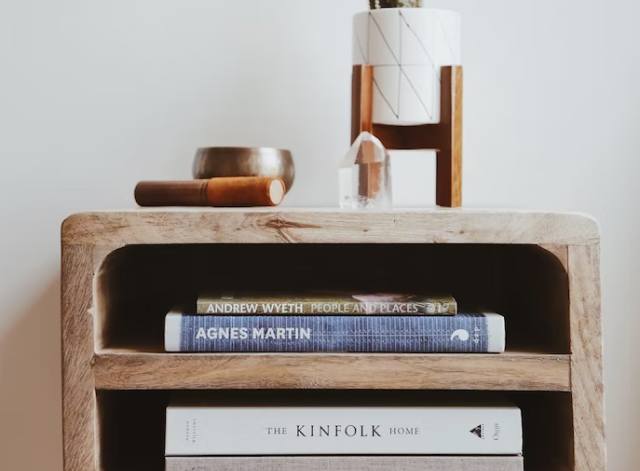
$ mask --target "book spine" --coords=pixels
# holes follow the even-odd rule
[[[513,406],[494,407],[293,407],[167,407],[166,456],[194,456],[345,455],[518,455],[522,453],[522,431],[520,410]]]
[[[365,302],[340,300],[330,301],[263,302],[250,302],[215,300],[197,301],[196,312],[200,314],[272,315],[283,314],[298,315],[303,314],[328,315],[456,315],[458,306],[453,298],[445,302],[434,299],[433,300],[420,302]]]
[[[447,470],[466,471],[524,471],[523,456],[506,456],[494,457],[472,456],[450,456],[390,457],[384,456],[372,457],[368,456],[356,457],[345,456],[337,457],[313,457],[167,457],[165,471],[318,471],[441,471]]]
[[[460,314],[456,316],[291,316],[221,316],[187,315],[169,313],[165,322],[165,349],[169,352],[357,352],[368,353],[503,353],[505,345],[505,329],[504,318],[496,314]]]

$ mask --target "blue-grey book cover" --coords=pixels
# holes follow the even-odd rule
[[[167,351],[180,352],[360,352],[383,353],[475,353],[504,351],[505,341],[504,318],[494,313],[482,314],[459,314],[455,316],[278,316],[229,316],[185,315],[178,313],[171,313],[167,316],[165,330],[165,347]]]

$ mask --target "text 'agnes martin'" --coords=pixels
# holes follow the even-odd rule
[[[312,328],[254,328],[250,329],[245,327],[240,328],[236,327],[226,328],[210,328],[206,329],[202,327],[197,330],[196,339],[206,339],[213,340],[226,339],[233,340],[260,339],[289,340],[310,339]]]

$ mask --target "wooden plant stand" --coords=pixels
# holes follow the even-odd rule
[[[600,289],[599,229],[596,222],[586,216],[554,213],[452,210],[369,212],[318,210],[194,210],[173,209],[83,213],[69,218],[62,225],[62,326],[64,471],[162,471],[164,467],[164,413],[169,397],[177,391],[234,390],[307,390],[426,390],[502,391],[520,406],[523,412],[525,471],[605,471],[605,457]],[[506,317],[508,350],[503,354],[172,354],[163,352],[163,318],[175,299],[194,294],[205,285],[249,289],[359,289],[420,291],[425,287],[453,294],[459,301],[494,309]],[[410,265],[428,269],[406,269]]]
[[[459,66],[443,67],[441,71],[442,88],[441,93],[441,123],[410,126],[398,126],[372,123],[373,99],[373,66],[357,65],[353,68],[352,95],[352,143],[362,132],[367,131],[376,136],[388,150],[436,149],[437,160],[436,204],[443,207],[458,207],[462,205],[462,166],[463,68]]]

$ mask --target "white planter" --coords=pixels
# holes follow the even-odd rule
[[[443,66],[460,65],[460,17],[458,13],[450,10],[418,8],[389,8],[360,13],[354,17],[354,64],[368,64],[374,66],[373,123],[401,125],[436,123],[440,121],[440,71]]]

